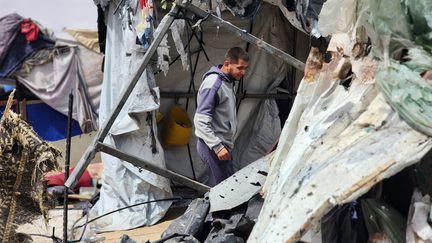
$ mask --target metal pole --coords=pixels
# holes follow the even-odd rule
[[[184,176],[171,171],[164,168],[159,167],[149,162],[132,155],[125,153],[109,145],[101,143],[98,143],[97,147],[100,151],[111,155],[122,160],[129,162],[139,167],[169,179],[176,181],[181,184],[196,190],[204,193],[209,191],[210,187],[195,181]]]
[[[71,143],[72,126],[73,100],[73,95],[72,90],[69,96],[68,112],[67,133],[66,145],[65,166],[65,180],[67,180],[69,176],[70,157]],[[65,185],[64,188],[64,202],[63,223],[63,242],[67,242],[68,238],[67,236],[68,234],[67,230],[68,216],[68,189]]]
[[[142,62],[132,79],[129,83],[127,87],[120,96],[120,98],[117,104],[107,120],[106,120],[97,134],[94,140],[81,158],[78,164],[65,184],[69,188],[74,187],[88,165],[95,156],[96,152],[96,144],[99,142],[103,142],[118,115],[125,104],[127,100],[135,86],[148,64],[156,50],[175,18],[180,8],[176,5],[169,13],[165,15],[155,32],[155,37],[145,54]]]
[[[195,14],[201,18],[207,18],[207,20],[224,28],[228,31],[234,34],[240,38],[252,44],[254,44],[268,52],[270,54],[276,56],[280,58],[297,69],[303,72],[305,64],[287,53],[250,34],[245,30],[243,30],[232,24],[218,17],[203,10],[189,2],[180,4],[182,7],[190,11]]]

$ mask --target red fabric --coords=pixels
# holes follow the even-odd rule
[[[48,181],[48,186],[63,186],[65,181],[65,173],[59,173],[59,174],[48,176],[44,178]],[[88,187],[92,186],[92,179],[89,172],[86,169],[81,177],[73,190],[78,191],[80,187]],[[69,174],[71,174],[74,168],[70,168],[69,170]]]
[[[21,24],[20,30],[21,28],[21,33],[25,35],[26,40],[29,42],[34,41],[37,39],[40,28],[33,22],[29,19],[24,19]]]
[[[145,0],[139,0],[141,10],[142,9],[144,9],[147,5],[147,1]]]

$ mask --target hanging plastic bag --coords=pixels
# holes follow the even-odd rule
[[[406,219],[397,211],[389,205],[385,203],[375,199],[365,199],[360,201],[361,206],[363,213],[365,222],[369,235],[372,236],[376,235],[378,233],[383,234],[387,237],[394,243],[404,243],[405,241]]]
[[[350,203],[336,206],[321,219],[321,225],[322,243],[343,243],[345,242],[358,243],[366,242],[368,239],[368,235],[362,215],[362,212],[359,204],[355,201]]]

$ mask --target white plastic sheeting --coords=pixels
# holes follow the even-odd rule
[[[165,167],[164,154],[159,141],[151,135],[157,131],[156,124],[155,111],[159,106],[159,97],[152,96],[159,93],[155,86],[153,71],[149,68],[144,72],[112,127],[104,143],[114,146],[123,151],[134,155],[161,167]],[[100,195],[100,199],[92,209],[90,214],[90,218],[97,216],[122,207],[152,200],[166,198],[172,195],[168,180],[146,170],[141,170],[133,165],[102,153],[102,160],[104,164],[103,183]],[[100,124],[105,121],[116,104],[122,89],[126,87],[144,55],[140,47],[135,44],[135,34],[126,26],[122,26],[123,20],[117,15],[112,15],[116,5],[111,3],[108,11],[105,65],[104,79],[101,98],[100,112]],[[168,201],[142,205],[108,215],[94,222],[96,231],[124,230],[144,225],[152,225],[162,218],[172,203]]]
[[[319,15],[318,30],[322,36],[328,36],[332,34],[339,33],[345,33],[349,31],[353,26],[356,19],[357,0],[347,0],[343,1],[335,0],[327,0],[324,4]]]
[[[333,52],[333,59],[329,64],[325,64],[312,81],[302,81],[292,110],[281,135],[280,141],[270,168],[268,178],[264,187],[265,199],[263,208],[249,239],[250,242],[295,242],[315,222],[334,205],[351,201],[366,192],[376,183],[395,174],[404,168],[417,162],[432,148],[432,139],[408,126],[389,105],[377,88],[375,81],[376,61],[366,57],[358,59],[348,57],[351,47],[340,45],[340,52]],[[347,57],[351,63],[354,75],[350,87],[346,88],[339,84],[340,64],[347,61]],[[331,40],[337,40],[338,35]]]

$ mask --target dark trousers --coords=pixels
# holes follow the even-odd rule
[[[202,139],[198,138],[197,143],[197,150],[200,157],[209,167],[216,185],[217,184],[218,184],[225,179],[229,177],[233,174],[233,165],[231,160],[225,161],[223,161],[219,160],[216,154],[213,150],[208,147]]]

